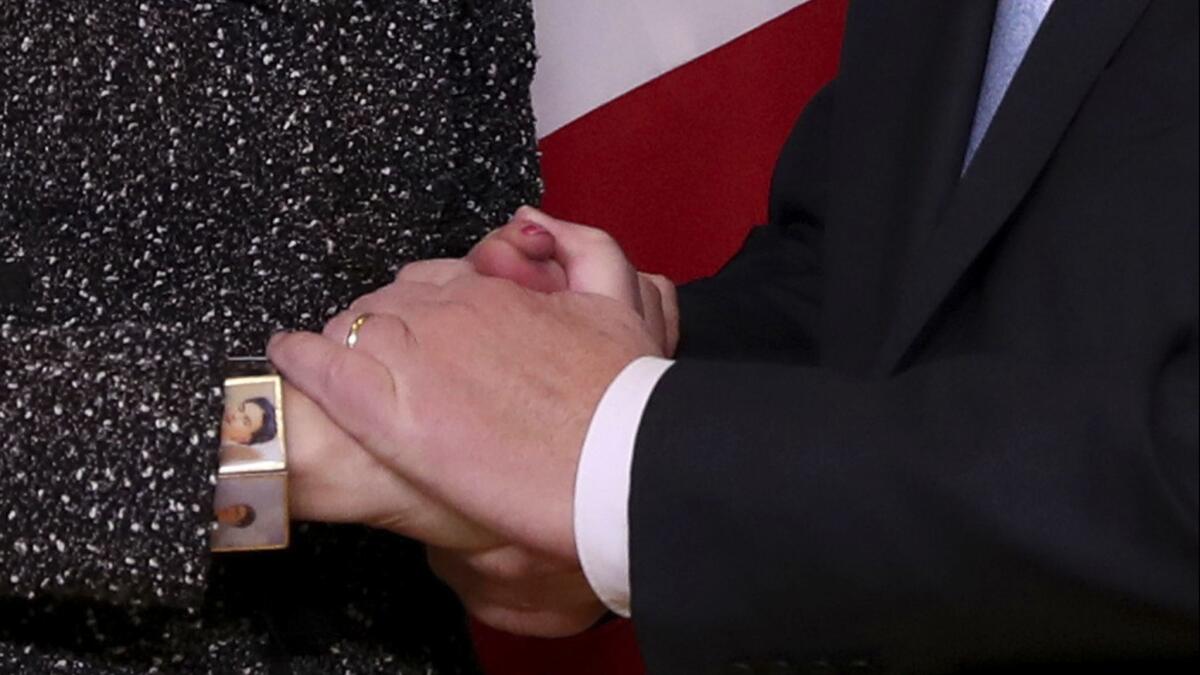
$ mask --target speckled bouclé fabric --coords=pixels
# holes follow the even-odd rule
[[[0,621],[0,673],[462,673],[474,671],[460,607],[428,573],[419,547],[396,536],[353,527],[301,526],[289,552],[212,557],[207,553],[224,358],[231,354],[261,353],[267,336],[278,329],[315,328],[359,294],[389,281],[398,266],[417,258],[460,253],[479,235],[537,195],[538,183],[528,88],[533,69],[532,18],[526,0],[0,0]]]

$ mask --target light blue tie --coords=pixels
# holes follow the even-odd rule
[[[1034,36],[1037,32],[1053,0],[998,0],[983,80],[963,165],[963,172],[969,165],[993,118]]]

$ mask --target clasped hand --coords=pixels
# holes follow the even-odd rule
[[[637,273],[612,239],[598,230],[556,220],[524,207],[511,223],[489,235],[465,259],[424,261],[405,266],[393,283],[362,297],[328,323],[322,334],[296,333],[275,336],[267,352],[290,384],[298,432],[292,446],[293,508],[296,518],[361,523],[382,527],[427,543],[431,566],[460,596],[471,613],[483,622],[511,632],[545,636],[567,635],[585,629],[605,612],[580,571],[573,527],[574,485],[579,456],[592,414],[609,383],[628,363],[643,355],[671,355],[679,337],[674,288],[666,279]],[[344,344],[352,322],[368,314],[353,350]]]

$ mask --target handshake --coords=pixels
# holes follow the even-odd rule
[[[493,232],[462,259],[427,260],[404,266],[392,284],[359,298],[326,325],[322,334],[298,333],[275,335],[267,353],[287,381],[292,514],[300,520],[359,522],[425,542],[431,567],[461,598],[469,612],[479,620],[507,632],[550,637],[574,634],[594,624],[607,611],[582,573],[574,533],[574,490],[580,454],[592,415],[606,389],[625,366],[641,356],[672,356],[678,341],[678,312],[673,284],[664,278],[636,272],[613,239],[599,230],[558,220],[524,206],[510,223]]]

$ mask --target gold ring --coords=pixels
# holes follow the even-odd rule
[[[354,349],[359,340],[359,333],[363,326],[373,314],[365,313],[357,316],[352,322],[349,328],[345,341],[346,348]]]

